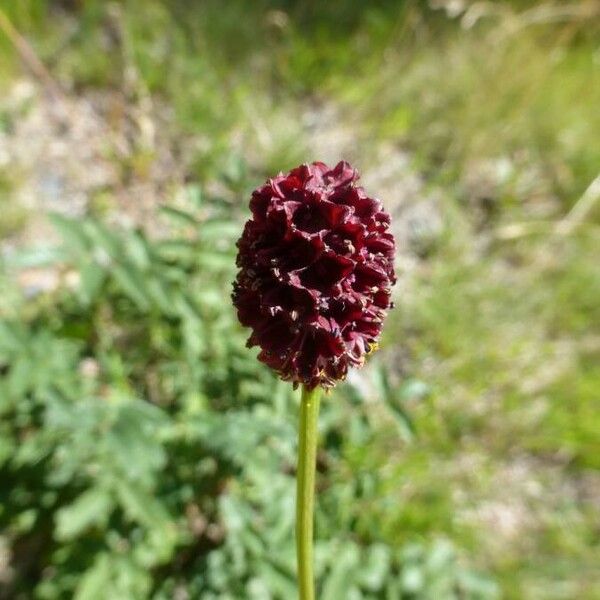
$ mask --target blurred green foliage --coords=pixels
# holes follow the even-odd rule
[[[521,169],[535,165],[567,207],[597,174],[600,152],[595,141],[600,133],[600,77],[597,66],[597,41],[600,37],[600,22],[593,2],[547,3],[530,0],[495,3],[474,7],[468,19],[469,2],[460,3],[452,19],[452,3],[415,0],[341,0],[325,5],[313,1],[257,0],[250,10],[243,0],[189,2],[184,0],[124,0],[107,3],[102,1],[5,0],[5,10],[28,35],[35,48],[58,79],[79,87],[96,86],[122,87],[133,96],[147,90],[165,98],[178,114],[183,130],[206,134],[206,143],[195,159],[197,175],[206,178],[230,155],[232,135],[242,141],[247,152],[262,157],[255,165],[266,173],[296,164],[304,158],[309,144],[300,136],[301,122],[289,116],[298,110],[298,103],[335,98],[359,143],[371,146],[372,140],[400,142],[413,151],[420,167],[436,182],[449,185],[475,162],[517,153]],[[10,45],[0,37],[5,58],[0,60],[0,73],[14,69]],[[138,89],[126,79],[135,72]]]
[[[79,222],[56,216],[52,218],[64,241],[59,248],[13,256],[12,263],[58,264],[71,289],[27,299],[4,298],[0,322],[1,504],[0,521],[14,571],[2,597],[21,598],[174,598],[180,589],[197,598],[289,598],[295,596],[293,531],[296,398],[288,385],[274,379],[246,348],[227,298],[234,265],[234,241],[239,229],[226,201],[204,198],[196,187],[189,188],[191,210],[165,209],[171,234],[153,242],[137,230],[116,231],[92,219]],[[318,523],[317,568],[322,598],[495,598],[495,585],[461,566],[448,542],[399,548],[373,539],[367,519],[357,533],[353,504],[369,501],[377,474],[338,479],[341,442],[359,447],[373,435],[365,410],[329,400],[325,404]],[[383,400],[398,394],[385,382]],[[360,407],[362,399],[356,390],[350,396]]]

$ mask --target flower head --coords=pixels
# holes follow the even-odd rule
[[[259,359],[272,368],[284,379],[312,388],[319,386],[330,387],[346,376],[349,366],[362,367],[366,356],[376,347],[386,310],[391,307],[390,290],[395,281],[393,262],[395,249],[394,239],[389,230],[390,219],[378,199],[371,198],[357,184],[358,174],[347,162],[340,162],[332,169],[319,161],[278,175],[253,192],[250,204],[252,217],[246,224],[238,245],[237,265],[239,269],[232,296],[241,323],[253,329],[247,345],[261,347]]]

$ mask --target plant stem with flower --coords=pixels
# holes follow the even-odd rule
[[[305,164],[269,179],[252,193],[250,208],[252,213],[238,242],[237,273],[232,296],[240,322],[252,330],[247,346],[260,346],[258,359],[278,373],[282,379],[303,386],[300,415],[296,526],[299,593],[300,600],[314,600],[313,551],[313,523],[318,411],[321,388],[330,388],[345,378],[350,368],[363,366],[367,355],[376,347],[387,311],[391,306],[391,288],[395,281],[394,263],[395,243],[390,227],[390,217],[378,199],[370,197],[358,183],[359,174],[348,162],[342,161],[332,168],[321,162]]]

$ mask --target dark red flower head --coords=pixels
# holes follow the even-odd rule
[[[247,345],[261,347],[259,359],[271,367],[284,379],[313,388],[319,385],[329,387],[345,377],[350,366],[362,366],[366,355],[375,348],[390,301],[390,290],[395,281],[393,262],[395,248],[394,239],[389,230],[390,219],[378,200],[368,197],[362,187],[355,185],[359,175],[347,162],[341,162],[333,169],[320,162],[300,166],[285,174],[280,174],[252,193],[250,204],[252,217],[246,224],[238,245],[237,265],[239,269],[232,296],[241,323],[253,329]]]

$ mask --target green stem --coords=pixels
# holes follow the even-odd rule
[[[322,390],[318,387],[310,391],[303,386],[300,411],[298,461],[297,479],[296,532],[296,539],[298,574],[299,600],[314,600],[313,547],[314,498],[317,443],[317,429],[320,394]]]

